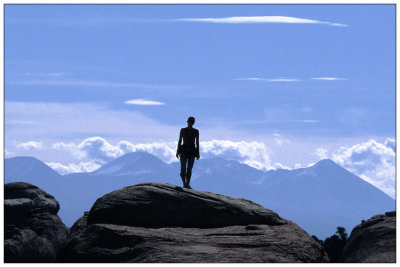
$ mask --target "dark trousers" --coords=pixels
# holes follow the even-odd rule
[[[195,158],[194,156],[189,157],[183,154],[181,154],[180,157],[181,166],[181,170],[180,174],[182,178],[188,177],[190,179],[192,173],[192,169],[194,164]]]

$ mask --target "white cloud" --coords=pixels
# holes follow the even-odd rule
[[[290,140],[284,137],[279,134],[275,133],[274,136],[273,140],[274,140],[275,143],[279,146],[281,146],[286,143],[286,144],[291,142],[290,141]]]
[[[164,103],[156,101],[141,99],[132,99],[134,100],[125,101],[125,104],[138,105],[164,105]]]
[[[46,162],[46,164],[56,171],[62,175],[70,173],[89,172],[91,172],[101,167],[101,165],[91,162],[82,162],[78,164],[73,163],[67,164],[69,165],[64,165],[60,163],[54,162]]]
[[[71,150],[71,151],[75,149],[75,144],[73,143],[65,144],[67,143],[59,142],[61,143],[56,143],[52,145],[53,150],[54,149],[67,150]]]
[[[396,152],[396,148],[395,139],[388,138],[384,143],[385,146],[392,149],[394,151],[392,152]]]
[[[172,163],[170,162],[178,161],[176,157],[176,154],[177,142],[157,142],[153,143],[139,144],[133,145],[133,149],[135,149],[131,151],[145,151],[156,156],[162,160],[167,163]]]
[[[219,23],[237,24],[242,23],[277,23],[298,24],[327,24],[331,26],[341,26],[343,27],[348,25],[336,23],[326,22],[315,20],[300,18],[284,16],[237,16],[235,17],[211,18],[188,18],[176,19],[176,21],[191,22]]]
[[[324,159],[328,158],[327,154],[328,150],[321,147],[319,148],[318,148],[311,154],[317,155],[320,159]]]
[[[65,150],[71,153],[76,158],[81,160],[85,159],[99,164],[103,164],[130,152],[141,151],[145,151],[154,155],[166,162],[169,163],[177,160],[175,156],[176,150],[176,142],[160,142],[150,143],[134,144],[128,141],[120,141],[117,145],[113,145],[103,138],[101,137],[91,137],[86,139],[77,145],[73,143],[66,144],[64,143],[55,143],[52,148],[56,149]]]
[[[72,155],[81,160],[83,159],[90,160],[96,163],[102,164],[121,156],[125,153],[117,146],[113,146],[102,137],[91,137],[84,140],[84,141],[77,145],[73,143],[66,144],[64,143],[55,143],[52,147],[55,149],[63,149],[69,151]]]
[[[331,23],[328,25],[332,26],[339,27],[346,27],[349,25],[338,23]]]
[[[25,143],[16,144],[16,146],[18,149],[29,150],[33,149],[34,150],[42,150],[43,148],[42,144],[43,143],[34,141],[30,141]]]
[[[298,82],[302,80],[295,78],[269,78],[271,79],[266,78],[254,77],[251,77],[247,78],[239,78],[234,80],[244,81],[248,81],[265,82]],[[347,79],[336,77],[315,77],[310,79],[314,80],[329,81],[347,80]]]
[[[112,159],[116,158],[122,155],[123,153],[119,148],[112,145],[104,139],[100,137],[92,137],[86,139],[80,144],[76,147],[85,155],[85,158],[87,158],[96,160],[100,162],[107,162]]]
[[[371,138],[369,141],[351,146],[342,146],[337,152],[333,154],[332,159],[347,169],[378,188],[393,198],[395,198],[395,162],[394,139],[387,139],[384,143],[380,143]]]
[[[251,81],[268,82],[296,82],[301,81],[301,80],[293,78],[275,78],[271,79],[255,77],[252,77],[248,78],[239,78],[234,80]]]
[[[272,79],[266,80],[269,82],[296,82],[301,80],[290,78],[274,78],[276,79]]]
[[[298,169],[303,167],[302,166],[300,163],[296,163],[294,167],[294,169]]]
[[[157,21],[158,22],[162,22],[165,20],[153,19],[141,19],[130,17],[125,17],[121,16],[115,17],[89,17],[87,16],[83,17],[75,17],[73,20],[60,18],[54,19],[41,18],[17,20],[7,19],[6,24],[30,24],[35,23],[46,24],[54,26],[71,27],[97,27],[105,25],[110,26],[117,26],[131,24],[140,22],[140,23]],[[173,21],[201,22],[218,23],[270,23],[313,24],[327,24],[331,26],[342,27],[346,27],[347,25],[339,23],[326,22],[315,20],[283,16],[252,16],[250,17],[237,17],[215,18],[190,18],[174,19]]]
[[[243,141],[237,142],[226,140],[214,140],[210,141],[200,142],[201,155],[205,157],[215,156],[219,156],[227,159],[236,160],[240,162],[248,165],[258,169],[266,170],[271,169],[275,169],[271,162],[270,157],[271,151],[266,147],[264,143],[260,142],[247,142]]]
[[[291,168],[280,163],[275,163],[271,166],[273,166],[273,169],[285,169],[290,170]]]
[[[333,81],[341,80],[345,80],[347,79],[336,77],[316,77],[314,78],[310,78],[313,80],[318,80]]]
[[[59,149],[68,151],[79,160],[84,160],[99,164],[103,164],[123,155],[130,152],[141,151],[145,151],[156,156],[165,162],[169,163],[178,161],[175,156],[176,152],[177,142],[165,142],[143,143],[134,144],[128,141],[120,141],[114,146],[102,137],[90,137],[77,145],[73,143],[55,143],[53,146],[54,149]],[[240,141],[238,142],[226,140],[213,140],[200,142],[200,153],[202,158],[206,158],[218,156],[228,159],[235,160],[261,170],[266,170],[280,168],[289,168],[279,163],[272,163],[270,159],[271,151],[261,142],[252,142]]]

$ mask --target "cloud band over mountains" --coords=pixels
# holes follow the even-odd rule
[[[312,152],[320,158],[330,158],[343,167],[357,175],[361,178],[382,190],[393,198],[395,197],[395,139],[388,138],[381,143],[373,139],[357,144],[350,146],[343,146],[338,149],[331,150],[321,147]],[[75,163],[63,164],[55,162],[48,162],[47,164],[62,174],[74,172],[84,172],[93,171],[102,165],[127,153],[138,151],[144,151],[156,156],[167,163],[179,161],[175,158],[177,142],[161,142],[134,144],[128,141],[121,141],[114,145],[101,137],[96,136],[85,139],[80,144],[59,142],[52,145],[52,149],[66,152],[71,154],[78,162]],[[221,157],[226,159],[235,160],[239,162],[261,170],[281,169],[279,168],[292,169],[283,163],[275,162],[271,159],[273,151],[262,142],[257,142],[221,140],[200,141],[201,155],[202,158]],[[290,144],[289,140],[283,139],[279,136],[285,143]],[[303,167],[297,163],[293,168],[298,168]],[[25,144],[33,144],[39,142],[26,142]],[[16,144],[16,147],[22,148],[21,144]],[[309,166],[315,163],[313,161]],[[40,149],[36,145],[36,149]]]

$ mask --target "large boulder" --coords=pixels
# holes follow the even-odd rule
[[[341,262],[364,263],[396,263],[396,211],[386,212],[385,215],[376,215],[356,226],[352,231],[350,237],[343,250],[341,257]]]
[[[216,194],[187,189],[166,184],[154,183],[147,183],[128,187],[114,191],[98,199],[90,210],[72,226],[70,239],[65,249],[63,262],[216,262],[328,262],[324,249],[303,230],[291,221],[281,218],[278,214],[248,200],[238,199]]]
[[[68,230],[57,215],[57,213],[60,207],[55,198],[36,186],[27,183],[19,182],[5,184],[4,189],[4,213],[5,233],[4,248],[5,262],[56,262],[68,236]]]

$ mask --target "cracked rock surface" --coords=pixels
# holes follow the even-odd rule
[[[376,215],[358,225],[353,229],[349,238],[343,250],[341,257],[341,262],[364,263],[396,263],[396,214],[395,210],[390,212],[386,212],[385,215]]]
[[[62,261],[67,262],[195,262],[200,263],[249,262],[327,262],[328,258],[323,248],[302,229],[294,223],[281,217],[276,213],[248,200],[234,198],[207,192],[203,192],[160,183],[145,183],[117,190],[103,196],[96,201],[89,212],[85,213],[72,227],[70,238],[64,251]]]
[[[4,232],[4,248],[5,262],[56,262],[67,239],[68,235],[68,230],[57,215],[60,206],[55,198],[41,189],[28,183],[18,182],[10,183],[4,185],[4,221],[5,225]]]

